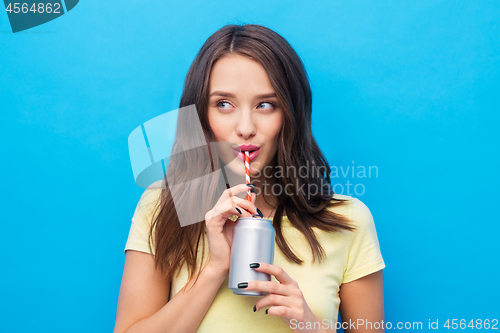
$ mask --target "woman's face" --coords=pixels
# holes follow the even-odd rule
[[[227,165],[230,170],[239,175],[244,175],[244,150],[250,150],[250,169],[251,175],[260,174],[264,167],[270,164],[277,152],[277,138],[283,123],[283,111],[269,78],[264,68],[259,62],[247,57],[237,54],[230,54],[219,59],[214,65],[210,76],[209,93],[208,119],[212,130],[218,142],[228,142],[240,147],[241,152],[238,153],[238,149],[230,152],[232,162]]]

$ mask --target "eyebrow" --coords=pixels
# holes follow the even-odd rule
[[[233,94],[228,92],[218,91],[212,91],[214,92],[210,93],[209,97],[216,96],[229,97],[233,98],[236,96]],[[255,96],[258,99],[266,98],[277,97],[276,93],[265,93],[267,94],[262,94]]]

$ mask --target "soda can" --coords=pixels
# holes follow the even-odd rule
[[[275,230],[270,219],[266,219],[251,217],[238,218],[233,230],[233,236],[231,250],[231,262],[229,276],[229,287],[236,295],[257,296],[264,296],[268,292],[252,291],[248,291],[238,288],[238,284],[242,282],[247,282],[255,280],[266,281],[271,281],[271,276],[265,273],[259,272],[248,266],[252,263],[261,262],[273,264],[274,256]]]

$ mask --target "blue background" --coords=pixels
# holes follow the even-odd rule
[[[24,32],[12,34],[6,12],[0,12],[0,107],[2,118],[0,157],[2,218],[0,296],[2,332],[109,332],[113,329],[130,220],[143,189],[135,186],[126,143],[129,133],[141,123],[178,107],[184,77],[199,48],[209,35],[227,23],[254,23],[268,26],[284,36],[303,58],[314,93],[313,131],[332,166],[378,166],[378,177],[333,179],[339,183],[362,183],[366,191],[360,198],[372,210],[386,266],[384,271],[386,322],[421,321],[426,330],[429,321],[439,319],[440,330],[446,319],[499,319],[499,218],[494,209],[500,198],[498,141],[500,74],[500,5],[495,1],[325,1],[321,2],[255,1],[237,4],[233,1],[168,1],[131,1],[109,2],[86,0],[62,17]]]

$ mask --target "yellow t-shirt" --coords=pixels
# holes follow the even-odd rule
[[[298,283],[308,305],[319,320],[333,326],[337,320],[340,301],[339,288],[342,283],[346,283],[383,269],[385,265],[380,250],[373,218],[367,206],[358,199],[348,196],[335,194],[334,198],[349,199],[348,203],[332,209],[352,220],[357,229],[355,232],[343,231],[332,233],[314,228],[318,239],[324,250],[326,255],[321,263],[312,263],[311,249],[304,235],[292,226],[288,218],[284,217],[282,222],[284,236],[290,246],[305,263],[301,265],[288,261],[275,243],[274,264],[283,268],[288,275]],[[212,304],[196,332],[274,332],[291,332],[291,330],[280,317],[266,315],[264,309],[254,313],[252,309],[259,297],[235,295],[228,287],[228,276],[220,288]],[[151,221],[152,209],[161,189],[147,189],[142,196],[134,214],[125,250],[134,250],[149,253],[147,238]],[[185,264],[173,279],[170,292],[171,299],[189,281]],[[207,260],[208,246],[205,241],[206,256]],[[277,280],[272,276],[272,282]]]

